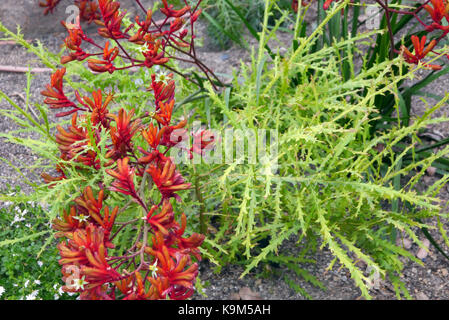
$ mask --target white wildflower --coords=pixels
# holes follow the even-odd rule
[[[40,280],[34,280],[34,284],[40,285],[41,284]]]
[[[24,284],[24,286],[26,289],[29,283],[29,280],[26,280]]]
[[[26,300],[35,300],[39,291],[37,290],[34,291],[30,294],[26,296]]]
[[[41,261],[37,261],[37,265],[38,263],[39,267],[42,267],[43,266],[43,262]]]
[[[4,287],[0,286],[0,298],[2,296],[5,291]]]

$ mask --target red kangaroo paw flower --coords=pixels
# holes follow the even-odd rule
[[[150,124],[147,130],[142,130],[142,135],[144,138],[153,149],[157,149],[160,143],[162,137],[167,127],[162,127],[162,129],[158,130],[158,128],[151,123]]]
[[[61,157],[65,160],[69,160],[73,159],[77,162],[85,164],[87,166],[91,166],[98,169],[100,165],[95,151],[87,148],[90,144],[90,138],[87,129],[77,126],[77,112],[72,117],[72,124],[66,132],[61,126],[57,125],[58,134],[56,134],[56,141],[59,145],[59,148],[61,152]]]
[[[100,72],[108,72],[112,74],[115,70],[115,68],[113,64],[114,59],[116,58],[119,52],[118,46],[109,50],[109,41],[105,44],[103,56],[103,60],[94,59],[90,59],[88,60],[88,64],[89,68],[93,71]]]
[[[60,117],[68,115],[83,109],[77,106],[65,96],[63,88],[63,78],[67,68],[63,68],[56,71],[51,77],[51,83],[46,86],[46,90],[42,91],[41,94],[47,97],[44,101],[45,104],[48,104],[51,109],[55,109],[72,108],[71,110],[64,112],[57,113],[55,116]]]
[[[121,109],[119,112],[118,116],[114,115],[111,115],[114,120],[116,124],[116,127],[110,127],[110,134],[112,142],[112,148],[106,155],[106,157],[115,160],[125,157],[127,153],[133,150],[132,138],[141,128],[141,120],[139,119],[132,121],[132,117],[134,116],[134,108],[127,114],[125,110]]]
[[[91,111],[91,125],[94,126],[98,125],[100,123],[107,128],[109,127],[108,109],[107,108],[109,104],[113,99],[113,94],[109,93],[103,103],[103,95],[100,89],[97,91],[93,91],[92,94],[93,100],[86,96],[85,95],[82,99],[78,91],[75,91],[75,95],[77,99],[77,101],[85,107],[85,110]]]
[[[162,0],[163,6],[165,7],[160,9],[161,12],[168,17],[173,17],[177,18],[182,16],[187,13],[190,9],[190,6],[187,6],[179,10],[175,10],[171,8],[173,8],[173,5],[168,6],[167,0]]]
[[[180,173],[176,171],[176,165],[169,159],[162,165],[156,166],[152,165],[148,168],[147,172],[151,175],[154,182],[158,188],[161,193],[163,198],[167,198],[174,197],[179,200],[181,199],[174,193],[178,191],[189,189],[191,185],[190,183],[185,183],[185,182]]]
[[[81,19],[88,22],[89,23],[100,18],[100,14],[98,10],[98,5],[96,1],[86,0],[76,0],[75,3],[78,7],[80,11],[79,16],[80,14]]]
[[[117,170],[115,171],[110,169],[106,169],[106,173],[107,173],[116,179],[112,184],[111,190],[117,192],[122,193],[126,195],[136,196],[137,195],[134,184],[133,179],[135,170],[130,168],[128,165],[129,161],[129,157],[125,157],[123,160],[119,159],[117,161]]]
[[[68,24],[61,20],[61,24],[65,27],[69,34],[64,41],[66,48],[71,51],[69,55],[61,57],[61,64],[65,64],[73,60],[82,61],[89,57],[91,55],[84,51],[81,47],[83,40],[87,39],[84,33],[79,24],[79,20],[77,25]]]
[[[171,73],[166,76],[164,74],[163,78],[160,74],[156,79],[156,75],[154,74],[151,75],[151,86],[149,90],[151,90],[154,92],[156,108],[157,110],[160,106],[160,102],[167,102],[173,100],[174,96],[175,84],[173,79],[172,81],[173,74]],[[170,113],[170,119],[171,117],[171,111]]]
[[[118,39],[126,38],[126,34],[121,31],[121,26],[122,20],[126,14],[126,12],[119,13],[120,5],[119,1],[105,0],[98,0],[99,7],[102,17],[102,21],[97,20],[94,22],[103,27],[98,29],[98,33],[105,38]]]
[[[49,13],[53,13],[54,10],[61,0],[47,0],[44,2],[40,1],[39,4],[40,8],[41,7],[47,8],[44,11],[44,15],[46,15]]]
[[[421,41],[417,36],[413,35],[411,39],[414,46],[415,52],[413,55],[405,46],[401,46],[402,51],[404,57],[407,62],[413,64],[417,64],[422,61],[423,58],[434,48],[436,44],[436,40],[432,40],[425,48],[426,36],[422,36]],[[438,70],[442,68],[440,65],[434,65],[423,63],[425,67],[430,68],[434,70]]]
[[[147,223],[149,223],[156,232],[159,231],[163,235],[167,237],[169,233],[168,229],[174,226],[173,221],[174,223],[174,215],[172,206],[168,199],[164,199],[160,213],[154,214],[157,209],[159,209],[159,206],[153,206],[147,216]]]
[[[328,9],[333,1],[337,1],[335,0],[326,0],[324,4],[323,5],[323,9],[326,10]]]

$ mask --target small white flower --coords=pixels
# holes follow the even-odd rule
[[[2,286],[0,286],[0,298],[2,296],[5,291],[4,287]]]
[[[156,259],[153,265],[149,266],[149,270],[151,270],[151,276],[154,278],[158,277],[157,276],[157,270],[158,272],[157,264],[158,260]]]
[[[75,288],[75,290],[80,290],[78,289],[84,290],[84,285],[89,284],[87,283],[89,282],[85,281],[85,277],[83,275],[83,277],[79,279],[75,279],[74,282],[75,283],[71,286]]]
[[[43,266],[43,262],[41,261],[37,261],[37,265],[38,263],[39,267],[42,267]]]
[[[59,299],[59,295],[57,294],[54,295],[54,300],[58,300]]]
[[[35,300],[39,291],[37,290],[34,291],[30,294],[26,296],[26,300]]]
[[[41,284],[40,280],[34,280],[34,284],[38,284],[37,285]]]
[[[78,220],[80,222],[84,222],[88,220],[89,216],[85,216],[84,214],[80,214],[79,216],[74,217],[74,219]]]
[[[29,280],[26,280],[24,284],[24,286],[26,289],[29,283]]]
[[[62,295],[64,292],[62,288],[62,287],[63,286],[59,287],[58,292],[59,295]]]

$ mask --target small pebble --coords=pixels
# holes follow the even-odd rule
[[[429,299],[426,294],[422,293],[424,292],[421,292],[417,293],[415,297],[416,297],[417,300],[429,300]]]
[[[442,275],[442,276],[446,277],[448,274],[448,270],[444,268],[440,270]]]
[[[428,253],[428,248],[430,244],[430,241],[428,239],[424,239],[422,242],[425,247],[426,248],[419,248],[416,254],[416,257],[422,260],[423,260],[427,257]]]
[[[436,172],[436,168],[434,167],[428,167],[426,170],[427,174],[430,176],[434,176]]]

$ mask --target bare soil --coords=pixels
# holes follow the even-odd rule
[[[298,300],[306,298],[291,288],[278,275],[265,278],[257,277],[258,269],[241,279],[242,267],[233,265],[225,266],[220,273],[214,273],[214,265],[207,261],[203,261],[200,266],[200,277],[205,287],[206,298],[197,294],[194,299],[247,299],[249,291],[254,297],[266,300]],[[308,292],[312,299],[335,300],[345,300],[360,299],[361,292],[354,284],[348,272],[337,265],[331,270],[326,270],[333,257],[325,247],[310,257],[316,260],[315,264],[302,266],[318,278],[327,289],[323,290],[312,286],[289,270],[270,267],[278,274],[289,276]],[[417,299],[449,299],[449,265],[447,260],[431,246],[430,251],[424,261],[424,267],[412,262],[405,262],[405,269],[401,277],[412,296]],[[200,50],[200,58],[217,73],[231,74],[231,68],[239,68],[241,61],[249,62],[249,55],[246,50],[235,46],[222,51],[210,46],[203,26],[199,26],[200,32],[205,36],[204,45]],[[4,45],[0,46],[0,65],[43,67],[35,57],[19,45]],[[16,104],[24,105],[23,97],[26,86],[26,75],[22,73],[0,72],[0,90],[11,95]],[[0,157],[13,163],[31,164],[37,158],[28,150],[0,139]],[[6,184],[22,186],[26,191],[31,191],[18,172],[3,162],[0,162],[0,188]],[[43,102],[40,92],[49,81],[50,73],[39,73],[34,76],[31,87],[31,102]],[[396,299],[393,288],[387,282],[381,281],[378,287],[372,289],[371,293],[374,299]],[[59,46],[66,34],[56,33],[35,38],[42,41],[54,52],[59,51]],[[427,89],[438,95],[445,95],[449,83],[449,77],[446,76]],[[4,116],[0,114],[0,132],[6,132],[19,128]],[[449,125],[445,123],[428,129],[445,137],[449,137]],[[421,115],[427,107],[425,103],[417,99],[414,103],[413,112]],[[21,169],[22,173],[34,181],[39,181],[39,172],[34,173]],[[284,245],[283,250],[291,252],[298,249],[293,242]],[[429,183],[440,177],[430,175],[423,178],[425,183]],[[445,202],[448,198],[448,190],[444,187],[440,196]],[[436,115],[442,115],[449,110],[447,103]],[[416,255],[419,248],[414,244],[408,249]],[[432,233],[439,243],[443,243],[438,233]],[[0,107],[9,107],[6,101],[1,101]],[[428,98],[430,105],[437,101]]]

